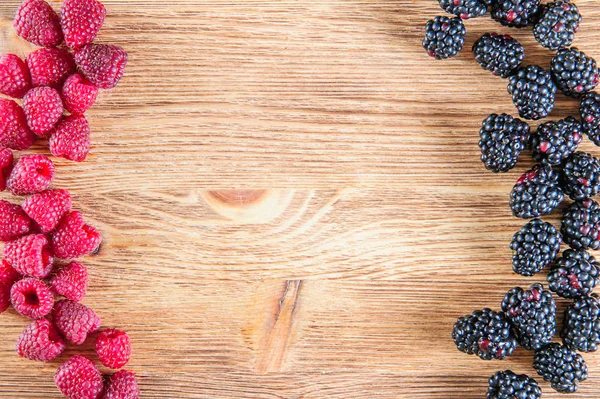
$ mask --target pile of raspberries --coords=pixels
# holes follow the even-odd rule
[[[80,302],[85,297],[88,285],[88,272],[84,264],[77,259],[98,251],[102,240],[100,232],[86,222],[79,211],[72,209],[72,198],[68,190],[51,187],[55,174],[54,164],[48,156],[40,154],[23,154],[14,162],[13,150],[22,151],[31,147],[36,137],[48,138],[50,153],[55,156],[78,162],[84,161],[90,149],[90,129],[84,113],[94,104],[99,90],[115,87],[123,75],[128,55],[121,47],[93,43],[106,15],[106,8],[96,0],[64,0],[59,16],[49,4],[42,0],[24,0],[16,12],[14,27],[18,36],[40,47],[28,55],[25,61],[13,54],[0,56],[0,93],[16,100],[0,98],[0,191],[7,190],[16,196],[26,196],[19,205],[0,199],[0,241],[4,242],[3,259],[0,264],[0,314],[12,306],[17,313],[33,321],[17,339],[16,350],[19,356],[36,361],[50,362],[62,354],[68,344],[81,345],[94,333],[97,359],[107,368],[121,370],[109,376],[103,376],[93,361],[81,355],[73,356],[60,366],[54,379],[59,391],[68,399],[138,399],[139,391],[135,374],[122,368],[128,363],[131,353],[130,338],[126,332],[115,329],[101,329],[101,319],[93,310]]]

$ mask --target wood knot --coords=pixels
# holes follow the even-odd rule
[[[216,190],[203,192],[202,196],[206,203],[210,205],[213,210],[225,218],[241,223],[265,223],[271,221],[282,213],[288,206],[293,196],[293,191],[286,191],[270,189],[263,189],[251,190],[245,189],[243,190]]]

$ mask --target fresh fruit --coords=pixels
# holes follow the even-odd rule
[[[51,290],[44,281],[33,278],[25,278],[13,284],[10,294],[12,307],[21,315],[34,319],[42,318],[50,313],[54,304],[54,297]]]
[[[14,283],[22,278],[22,276],[4,259],[0,261],[0,284],[6,286],[10,289]]]
[[[58,15],[48,3],[42,0],[24,0],[18,8],[13,22],[13,26],[18,36],[36,45],[43,47],[54,47],[59,45],[63,40],[63,36]]]
[[[43,234],[31,234],[6,243],[3,250],[4,257],[19,273],[26,276],[30,276],[38,278],[46,278],[52,270],[54,260],[52,256],[48,240]]]
[[[15,98],[22,98],[31,87],[31,78],[29,70],[25,62],[17,56],[13,54],[5,54],[0,56],[0,93]]]
[[[73,261],[68,264],[60,268],[50,280],[49,284],[55,293],[75,302],[81,301],[86,295],[88,283],[88,273],[86,267],[81,262]]]
[[[54,189],[44,191],[40,193],[32,195],[24,200],[22,207],[26,214],[33,220],[40,232],[47,234],[54,230],[62,218],[71,208],[72,202],[71,197],[68,191],[63,189]]]
[[[550,213],[559,206],[564,199],[564,195],[559,184],[559,174],[550,167],[541,165],[535,165],[532,169],[524,173],[519,179],[513,188],[510,195],[510,206],[514,216],[522,218],[533,218],[542,216]]]
[[[595,293],[590,296],[586,296],[575,299],[573,303],[569,305],[565,312],[562,335],[563,341],[566,346],[581,352],[596,352],[600,343],[600,300]]]
[[[534,219],[522,227],[521,230],[514,234],[510,247],[513,254],[512,258],[513,268],[514,272],[525,276],[532,276],[539,272],[553,263],[560,251],[561,241],[561,235],[553,225],[538,219]]]
[[[526,375],[518,375],[509,370],[496,372],[489,380],[489,385],[486,399],[541,399],[542,395],[542,391],[538,384],[534,379],[530,378]]]
[[[6,188],[6,182],[12,170],[13,164],[13,154],[11,150],[0,146],[0,191],[4,191]]]
[[[22,108],[14,101],[0,98],[0,146],[16,150],[24,150],[30,148],[34,140],[34,135],[28,126],[26,117]]]
[[[52,323],[47,319],[41,319],[39,320],[34,320],[23,332],[17,340],[16,349],[19,356],[32,360],[39,361],[50,361],[55,359],[64,351],[67,346]]]
[[[50,149],[52,155],[77,162],[83,162],[89,153],[90,147],[90,130],[88,122],[84,115],[73,114],[62,119],[58,124],[55,130],[52,134],[49,141]]]
[[[508,93],[512,95],[512,99],[514,104],[518,110],[520,116],[526,119],[536,120],[544,118],[554,109],[555,96],[557,89],[555,84],[552,80],[551,73],[538,66],[527,66],[521,68],[513,75],[509,77],[509,83],[507,89]]]
[[[75,72],[76,67],[72,56],[67,50],[51,48],[53,49],[42,48],[33,52],[28,55],[26,60],[31,74],[32,84],[34,87],[43,86],[48,86],[53,88],[59,90],[67,77]]]
[[[88,335],[97,331],[101,325],[101,321],[96,313],[85,305],[69,300],[62,300],[55,303],[53,314],[54,324],[64,337],[70,342],[76,345],[82,345],[86,340]]]
[[[599,239],[600,231],[600,206],[593,200],[587,199],[582,201],[577,201],[571,204],[564,212],[561,224],[561,232],[564,242],[574,249],[596,249],[600,248],[600,243]]]
[[[0,200],[0,241],[8,241],[16,239],[28,233],[31,227],[31,221],[30,219],[19,205],[13,204],[4,200]]]
[[[121,370],[108,378],[105,388],[105,393],[103,399],[139,399],[139,390],[136,378],[133,372],[125,370]]]
[[[61,118],[64,110],[62,100],[59,93],[54,88],[44,86],[37,87],[29,91],[25,96],[23,100],[23,106],[29,127],[37,136],[45,136],[50,132]]]
[[[60,392],[68,399],[101,399],[103,391],[103,379],[101,373],[91,360],[81,355],[76,355],[60,366],[54,378],[54,381]]]
[[[594,196],[600,192],[600,160],[592,155],[584,152],[577,152],[568,159],[563,168],[561,176],[564,193],[574,200],[582,200]]]
[[[595,145],[600,146],[600,94],[593,92],[585,94],[582,99],[579,110],[582,119],[583,129],[588,137]]]
[[[496,33],[486,33],[475,42],[472,48],[477,63],[483,68],[491,72],[495,75],[505,78],[509,76],[520,67],[524,57],[524,48],[517,40],[508,35],[500,35]]]
[[[98,88],[88,80],[79,74],[75,74],[68,77],[63,86],[62,93],[65,108],[70,112],[76,114],[83,114],[93,105],[96,100],[98,93]]]
[[[558,88],[567,96],[578,97],[594,89],[600,82],[600,76],[596,61],[576,48],[560,49],[553,59],[551,65],[551,71]]]
[[[542,13],[540,18],[533,28],[533,33],[535,38],[542,46],[552,50],[557,50],[568,47],[572,44],[575,34],[579,29],[579,25],[582,19],[577,6],[568,0],[558,0],[558,1],[547,3],[542,9]]]
[[[102,89],[110,89],[116,86],[122,77],[128,60],[128,55],[121,47],[113,45],[93,44],[88,44],[75,51],[75,60],[77,65],[88,79],[95,85]]]
[[[491,114],[482,122],[482,126],[480,130],[480,137],[479,146],[481,150],[481,159],[487,169],[496,173],[501,172],[506,172],[514,167],[518,161],[519,156],[526,147],[530,137],[530,128],[526,123],[507,114]]]
[[[15,164],[7,181],[7,188],[15,195],[25,195],[38,193],[47,189],[54,179],[55,174],[54,165],[47,156],[39,154],[23,155]]]
[[[589,295],[600,282],[600,265],[593,256],[584,250],[576,250],[568,249],[563,252],[562,257],[558,259],[556,263],[552,268],[548,276],[549,288],[558,295],[564,298],[572,299],[584,296]]]
[[[484,0],[439,0],[440,7],[445,11],[451,14],[453,14],[462,19],[466,19],[478,17],[482,16],[487,13],[488,6]]]
[[[83,217],[79,211],[73,211],[65,215],[52,236],[52,246],[54,255],[58,258],[63,259],[68,259],[77,258],[92,253],[99,247],[102,238],[99,232],[93,227],[85,223]]]
[[[99,1],[93,0],[65,0],[62,5],[61,12],[61,24],[66,44],[71,48],[77,49],[86,44],[92,43],[103,24],[106,13],[106,9]]]
[[[130,338],[126,332],[114,329],[106,329],[99,334],[96,340],[95,347],[99,359],[104,366],[114,369],[120,369],[128,363],[131,355],[131,349]]]
[[[537,20],[539,16],[541,7],[540,4],[540,0],[495,0],[491,2],[492,6],[491,14],[492,18],[503,25],[518,28],[523,28],[534,24]]]
[[[422,45],[429,55],[437,59],[446,59],[456,56],[463,48],[466,33],[466,29],[461,19],[457,17],[451,19],[443,16],[438,16],[433,19],[428,21],[426,25],[425,36]]]
[[[552,343],[541,350],[535,352],[533,368],[546,380],[551,383],[552,388],[562,393],[572,393],[578,391],[579,381],[585,381],[588,377],[588,368],[582,356],[565,346],[556,343]]]
[[[560,165],[576,151],[582,139],[582,124],[573,117],[568,117],[558,121],[550,121],[539,125],[537,130],[533,136],[532,145],[534,160],[545,165],[556,166]]]

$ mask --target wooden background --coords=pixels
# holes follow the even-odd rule
[[[497,307],[507,289],[537,281],[512,275],[508,242],[524,222],[511,217],[507,199],[514,180],[532,164],[526,158],[513,172],[498,176],[484,170],[478,158],[478,132],[481,120],[492,112],[514,112],[504,81],[481,69],[466,50],[456,59],[436,62],[426,56],[420,45],[426,20],[442,13],[435,0],[168,0],[106,0],[109,15],[99,41],[123,45],[131,54],[126,76],[116,90],[102,93],[90,116],[93,132],[93,151],[84,165],[59,160],[56,185],[73,190],[74,203],[105,236],[99,255],[84,260],[91,270],[90,292],[84,302],[98,311],[106,325],[127,329],[133,338],[134,356],[129,367],[139,375],[144,399],[273,398],[285,399],[346,398],[476,399],[485,397],[488,376],[504,368],[534,376],[531,353],[521,350],[504,362],[485,362],[458,352],[449,337],[454,320],[480,307]],[[13,343],[27,323],[11,310],[0,317],[0,399],[60,398],[51,380],[58,364],[79,349],[72,349],[57,361],[45,365],[17,358]],[[485,31],[510,32],[526,46],[526,61],[548,67],[552,54],[533,43],[530,32],[506,29],[486,17],[468,22],[467,49]],[[590,55],[600,59],[600,8],[595,0],[577,0],[585,19],[575,44]],[[15,37],[10,23],[18,0],[0,2],[0,50],[25,56],[31,48]],[[591,380],[582,384],[578,398],[597,398],[600,385],[600,354],[585,356],[591,370]],[[559,95],[554,118],[576,113],[577,104]],[[543,382],[544,398],[562,398]],[[85,345],[82,352],[92,355],[92,345]],[[585,148],[600,153],[586,141]]]

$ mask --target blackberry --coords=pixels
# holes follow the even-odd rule
[[[461,19],[457,17],[451,19],[443,16],[438,16],[427,22],[425,37],[422,44],[430,56],[439,59],[444,59],[454,57],[462,50],[466,34],[466,29]]]
[[[509,83],[507,89],[508,93],[512,95],[513,102],[518,110],[521,117],[535,120],[547,117],[554,107],[555,97],[557,88],[551,77],[551,73],[538,66],[533,65],[520,68],[517,73],[509,78]]]
[[[484,360],[503,359],[513,353],[517,345],[517,341],[513,333],[509,322],[504,313],[491,310],[486,308],[486,309],[475,311],[470,315],[465,316],[458,319],[454,326],[452,337],[459,350],[468,354],[474,354]]]
[[[480,130],[480,137],[479,146],[481,150],[481,159],[486,168],[496,173],[501,172],[506,172],[514,167],[518,160],[519,155],[526,147],[530,137],[530,129],[527,123],[506,114],[491,114],[482,122],[482,126]]]
[[[496,372],[489,380],[489,385],[486,399],[540,399],[542,395],[541,389],[536,381],[526,375],[518,375],[509,370]]]
[[[600,207],[596,201],[589,199],[573,202],[564,212],[561,224],[561,232],[564,242],[574,249],[596,249],[600,248],[600,241],[598,241],[600,229]]]
[[[580,250],[566,249],[551,270],[548,276],[549,288],[558,295],[564,298],[571,299],[589,295],[600,282],[600,265],[593,256],[584,250]]]
[[[582,139],[582,128],[581,123],[572,117],[567,117],[566,119],[560,120],[555,122],[551,121],[541,124],[533,136],[532,142],[533,156],[534,160],[550,166],[557,166],[561,164],[570,156],[575,152]]]
[[[583,352],[596,352],[600,343],[600,301],[597,295],[593,294],[591,296],[587,296],[576,299],[567,309],[565,313],[562,335],[563,341],[565,345],[573,349]]]
[[[488,7],[485,1],[481,0],[439,0],[440,7],[449,13],[457,16],[464,20],[465,19],[480,17],[487,13]]]
[[[593,92],[585,94],[582,100],[579,110],[582,120],[584,131],[588,137],[595,145],[600,146],[600,94]]]
[[[472,49],[476,60],[481,67],[491,72],[495,75],[505,78],[512,74],[515,70],[519,68],[524,58],[524,48],[517,40],[508,35],[500,35],[496,33],[486,33],[475,42]]]
[[[558,1],[547,3],[542,9],[540,18],[533,28],[533,33],[535,38],[542,46],[552,50],[556,50],[570,46],[573,42],[575,33],[579,30],[579,25],[582,19],[577,6],[568,0],[558,0]]]
[[[564,195],[559,185],[559,174],[550,167],[538,164],[521,176],[513,188],[510,195],[510,206],[514,216],[524,218],[532,218],[542,216],[550,213],[559,206],[564,199]]]
[[[588,377],[588,371],[587,366],[582,356],[571,349],[557,343],[551,343],[551,344],[535,353],[533,367],[545,380],[551,383],[552,388],[562,393],[571,393],[576,392],[580,381],[585,381]]]
[[[582,200],[596,195],[600,190],[600,160],[590,154],[579,151],[574,154],[566,162],[562,171],[562,186],[565,193],[573,200]]]
[[[491,16],[495,20],[503,25],[512,27],[521,28],[534,24],[537,20],[541,11],[540,0],[495,0],[492,5]]]
[[[547,290],[540,284],[534,284],[527,290],[517,287],[509,291],[504,298],[502,304],[502,308],[514,327],[518,342],[526,349],[531,350],[537,350],[549,344],[556,332],[556,305],[551,292]]]
[[[551,71],[558,88],[565,94],[572,97],[578,97],[594,89],[600,81],[599,71],[595,60],[576,48],[560,49],[551,62]]]
[[[561,235],[553,225],[538,219],[534,219],[522,227],[521,230],[514,234],[510,247],[513,254],[512,258],[513,270],[517,273],[524,276],[532,276],[548,266],[555,260],[560,250],[561,240]]]

